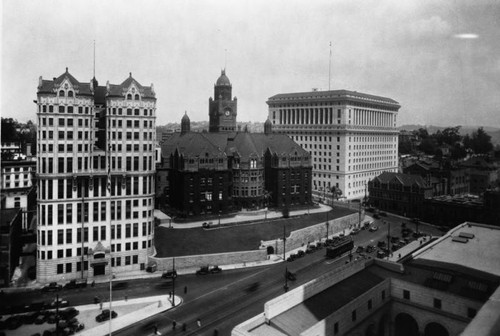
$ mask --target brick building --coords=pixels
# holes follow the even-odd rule
[[[273,133],[270,121],[265,121],[265,133],[251,133],[246,130],[236,130],[236,98],[232,98],[232,86],[223,70],[214,87],[214,98],[209,100],[209,132],[192,132],[190,128],[190,120],[186,113],[181,120],[181,131],[173,134],[161,144],[162,162],[158,167],[157,178],[163,189],[158,191],[164,201],[176,215],[185,217],[203,214],[219,214],[244,209],[256,209],[271,205],[281,208],[310,204],[311,200],[311,170],[310,155],[286,135]]]
[[[368,182],[369,198],[369,204],[382,210],[402,215],[406,217],[421,217],[424,211],[423,204],[425,199],[432,197],[432,189],[421,176],[403,174],[389,172],[385,172]]]

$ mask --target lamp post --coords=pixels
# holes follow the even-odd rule
[[[287,292],[289,287],[288,286],[288,271],[286,266],[285,269],[285,283],[284,288],[285,292]]]
[[[329,223],[327,220],[326,225],[326,240],[328,239],[329,235]]]

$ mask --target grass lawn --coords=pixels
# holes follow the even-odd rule
[[[155,233],[155,245],[157,252],[157,257],[168,257],[241,251],[258,250],[261,240],[270,240],[283,237],[283,226],[286,225],[286,235],[289,236],[290,232],[299,229],[320,223],[326,221],[326,213],[315,213],[308,215],[303,215],[286,219],[283,218],[257,222],[250,224],[244,224],[218,229],[214,229],[206,230],[202,228],[182,229],[176,229],[161,227],[157,227]],[[334,208],[330,213],[328,219],[343,217],[356,211],[343,208]]]

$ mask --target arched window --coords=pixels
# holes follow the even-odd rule
[[[130,100],[132,99],[132,95],[131,94],[127,94],[127,99]]]
[[[65,94],[64,90],[60,90],[59,92],[59,96],[62,97],[66,96],[65,95]]]
[[[140,98],[138,94],[135,94],[134,100],[139,100]]]
[[[73,91],[68,91],[68,97],[73,97]]]

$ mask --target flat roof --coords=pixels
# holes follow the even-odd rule
[[[288,335],[297,335],[306,330],[327,317],[342,307],[385,280],[385,279],[370,271],[369,267],[328,288],[297,305],[277,316],[271,319],[271,324],[277,327]]]
[[[467,222],[456,227],[435,242],[429,245],[415,254],[413,259],[424,261],[446,263],[458,265],[482,272],[488,273],[496,276],[500,276],[500,253],[496,253],[500,250],[500,227]],[[456,239],[461,233],[468,233],[474,236],[472,239],[465,239],[466,242],[461,242]]]

